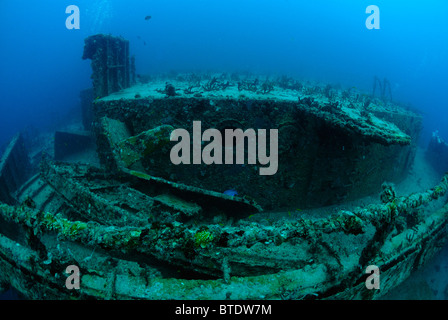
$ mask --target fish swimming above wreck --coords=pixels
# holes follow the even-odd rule
[[[379,299],[399,285],[437,253],[447,240],[447,203],[448,175],[440,173],[436,182],[406,193],[401,186],[414,177],[408,174],[418,155],[417,141],[422,129],[422,116],[383,97],[375,97],[357,90],[283,77],[267,80],[266,75],[191,73],[174,76],[164,74],[136,77],[135,60],[130,54],[128,39],[98,33],[85,39],[83,59],[91,59],[93,88],[81,93],[84,132],[56,132],[53,151],[36,144],[27,149],[23,135],[17,134],[9,144],[0,161],[0,282],[9,284],[29,299],[351,299]],[[266,163],[248,162],[254,152],[260,158],[259,144],[249,149],[251,136],[258,141],[262,132],[254,130],[254,135],[242,135],[228,154],[231,163],[173,163],[169,155],[176,142],[169,138],[175,129],[181,128],[191,136],[195,135],[192,124],[200,119],[203,128],[213,128],[216,135],[236,130],[261,129],[278,131],[277,170],[272,176],[258,174]],[[366,268],[376,266],[385,280],[378,291],[366,287]],[[68,266],[76,266],[81,278],[78,290],[71,290],[66,286]],[[200,129],[201,139],[187,142],[193,153],[213,136]],[[75,157],[86,149],[95,153],[98,163]],[[265,153],[275,140],[266,139]]]

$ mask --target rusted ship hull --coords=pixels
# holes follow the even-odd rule
[[[260,83],[258,79],[191,75],[174,79],[159,78],[132,86],[127,41],[97,34],[86,41],[84,58],[92,59],[94,85],[93,94],[83,93],[85,133],[59,133],[54,157],[46,156],[37,164],[41,149],[30,158],[18,135],[14,138],[0,162],[0,282],[9,284],[31,299],[374,299],[385,295],[428,261],[447,241],[448,206],[447,201],[448,175],[416,192],[398,195],[393,184],[403,182],[414,162],[422,117],[393,103],[352,91],[300,82],[286,78]],[[175,128],[182,128],[191,135],[191,124],[199,119],[207,127],[219,131],[258,128],[278,130],[278,172],[270,176],[259,175],[261,163],[177,165],[170,161],[171,134]],[[96,166],[69,161],[63,157],[94,142],[100,163]],[[379,289],[369,287],[367,269],[373,265],[380,273]],[[75,266],[80,272],[78,289],[66,284],[71,279],[66,272],[68,266]],[[90,104],[87,97],[98,97]]]
[[[81,165],[43,163],[41,176],[27,186],[41,202],[32,202],[26,197],[19,206],[0,205],[2,219],[0,243],[2,281],[10,283],[30,298],[52,298],[165,299],[250,299],[368,299],[380,297],[399,284],[437,252],[447,240],[447,204],[438,209],[431,207],[431,214],[415,226],[396,231],[402,217],[410,217],[415,210],[444,196],[448,186],[448,177],[444,177],[440,184],[424,193],[398,198],[392,203],[359,208],[352,212],[342,211],[331,217],[319,219],[307,218],[283,219],[270,225],[258,222],[256,216],[263,213],[253,213],[232,227],[210,223],[207,228],[173,220],[169,222],[160,217],[153,217],[151,225],[146,221],[151,215],[150,203],[157,203],[131,187],[139,182],[130,180],[129,187],[117,183],[123,176],[107,176],[103,170]],[[67,290],[65,268],[69,265],[76,265],[80,267],[82,284],[79,290]],[[381,290],[367,290],[365,268],[369,265],[377,265],[381,271]],[[236,208],[249,205],[230,198],[228,206]],[[51,196],[38,197],[39,192],[45,193],[44,188],[52,188]],[[118,185],[126,190],[115,193],[114,188]],[[158,203],[162,207],[174,210],[169,205]],[[67,188],[60,185],[62,176]],[[58,214],[44,210],[54,208]],[[138,197],[146,206],[139,206]],[[133,177],[147,181],[148,177]],[[102,176],[103,185],[97,181]],[[122,194],[128,195],[120,200]]]

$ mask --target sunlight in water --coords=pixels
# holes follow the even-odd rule
[[[98,33],[103,32],[107,27],[107,22],[113,18],[113,11],[111,1],[107,0],[95,0],[97,1],[92,1],[86,10],[86,14],[84,16],[85,21],[84,25],[89,27],[89,33]]]

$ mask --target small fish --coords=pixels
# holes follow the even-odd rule
[[[233,197],[234,196],[238,195],[237,191],[232,189],[228,190],[227,190],[222,193]]]
[[[146,22],[147,21],[151,19],[151,15],[150,17],[149,15],[145,17]]]

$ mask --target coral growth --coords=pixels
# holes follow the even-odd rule
[[[212,91],[225,90],[228,86],[229,88],[230,84],[229,81],[222,81],[215,77],[212,78],[212,79],[202,86],[202,88],[206,91]]]
[[[205,248],[213,241],[214,237],[212,233],[210,231],[206,230],[202,230],[197,232],[194,234],[194,245],[197,247]]]
[[[165,88],[162,90],[158,89],[157,92],[166,94],[166,97],[173,97],[177,95],[175,87],[171,84],[170,83],[166,83]]]

